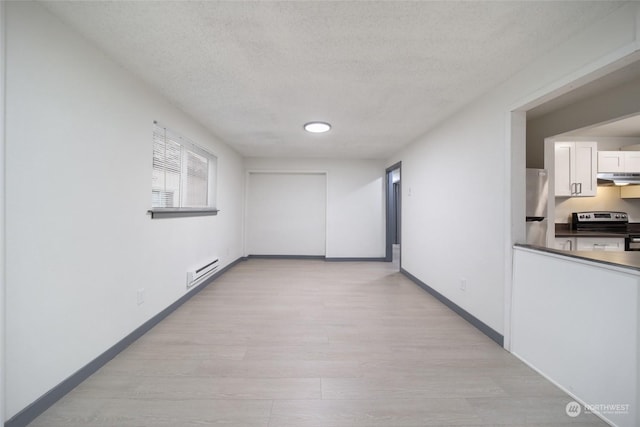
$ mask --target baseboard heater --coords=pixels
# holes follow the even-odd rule
[[[211,261],[205,265],[195,270],[187,272],[187,281],[186,285],[187,289],[192,287],[203,282],[212,276],[218,270],[219,264],[219,260],[220,259],[216,258]]]

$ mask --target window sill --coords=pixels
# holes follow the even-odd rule
[[[219,210],[214,208],[154,208],[147,211],[153,219],[172,218],[181,217],[209,216],[216,215],[218,214]]]

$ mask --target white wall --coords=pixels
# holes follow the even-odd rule
[[[218,255],[224,266],[242,256],[242,230],[244,175],[241,158],[186,115],[106,57],[34,2],[7,2],[7,118],[6,151],[7,290],[6,415],[8,419],[186,293],[186,270]],[[152,136],[153,120],[158,120],[218,155],[218,216],[152,220],[146,213],[150,206]],[[145,303],[137,305],[137,289],[145,288]]]
[[[512,148],[509,112],[535,102],[555,91],[566,90],[573,82],[638,50],[636,27],[638,4],[628,4],[534,62],[530,66],[438,126],[389,160],[387,165],[403,161],[402,252],[403,268],[499,332],[504,334],[505,286],[510,286],[510,274],[505,274],[511,259],[510,244],[519,238],[511,221],[511,194],[524,193],[524,145]],[[466,292],[460,289],[460,279],[467,279]],[[511,170],[512,163],[520,168]]]
[[[637,272],[603,265],[581,263],[565,257],[518,248],[514,257],[513,317],[512,330],[512,352],[583,403],[590,405],[616,404],[629,405],[629,412],[621,414],[601,414],[617,426],[636,427],[640,421],[636,404],[638,397],[637,383],[638,379],[638,289],[640,278]]]
[[[256,172],[248,174],[245,213],[246,217],[245,238],[245,251],[247,255],[270,255],[325,256],[326,246],[327,173],[298,173]]]
[[[245,167],[247,171],[293,171],[297,172],[312,171],[327,171],[327,211],[326,256],[330,258],[381,258],[385,256],[385,237],[384,184],[385,170],[383,161],[367,160],[305,159],[287,159],[245,158]]]
[[[506,193],[503,177],[506,152],[499,144],[504,143],[503,132],[504,120],[496,121],[496,117],[502,118],[500,105],[487,104],[479,111],[461,113],[420,142],[409,147],[398,157],[402,162],[402,265],[404,269],[458,304],[497,331],[502,332],[503,265],[505,254],[502,246],[505,236],[503,225],[506,221],[503,203]],[[467,281],[466,291],[459,290],[462,279]]]

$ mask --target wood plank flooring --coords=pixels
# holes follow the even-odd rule
[[[402,275],[392,263],[251,259],[236,265],[30,424],[45,427],[70,426],[187,426],[324,427],[525,426],[592,426],[607,425],[593,415],[567,416],[564,408],[571,399]]]

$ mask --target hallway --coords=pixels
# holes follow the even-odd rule
[[[606,425],[592,414],[570,418],[564,410],[570,398],[406,278],[390,263],[251,259],[233,267],[34,421],[31,426],[196,426],[209,425],[275,427],[420,426],[547,425]]]

